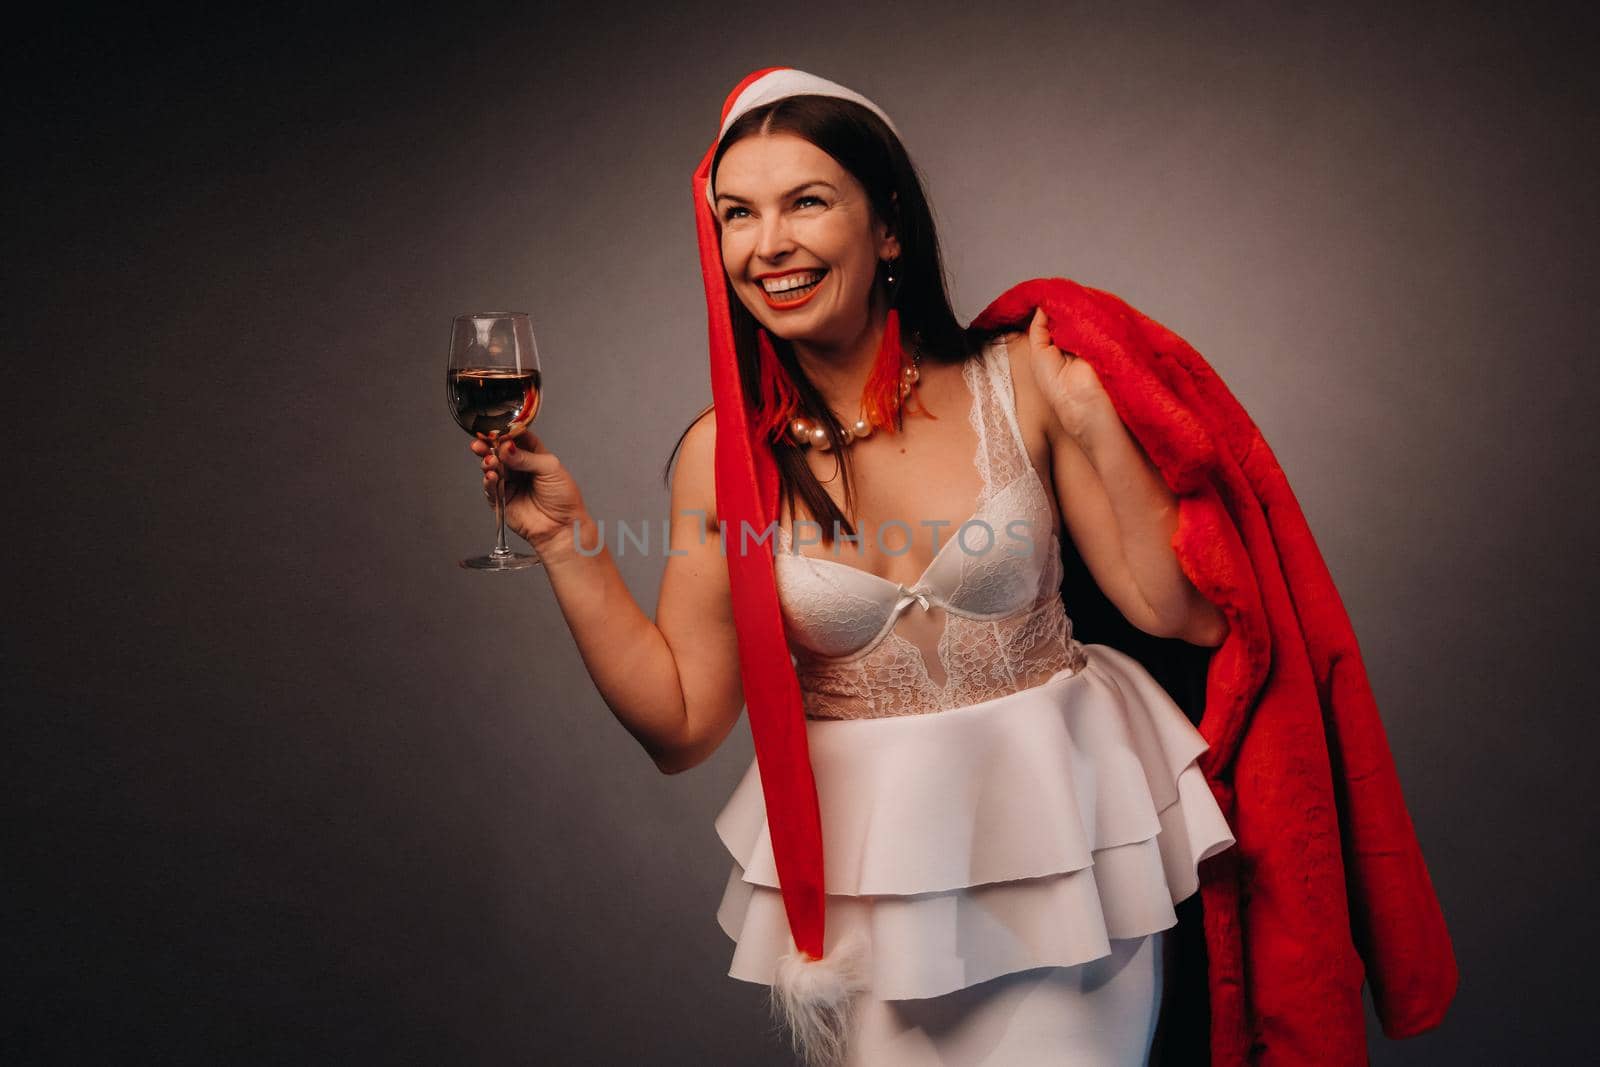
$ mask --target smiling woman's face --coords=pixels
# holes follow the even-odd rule
[[[865,328],[879,260],[896,258],[900,248],[885,224],[875,218],[864,187],[832,157],[806,139],[786,132],[745,137],[723,153],[715,180],[723,262],[735,293],[760,323],[779,338],[828,346],[847,344]]]

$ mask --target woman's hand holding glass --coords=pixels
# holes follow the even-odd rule
[[[495,507],[497,483],[504,479],[504,524],[542,554],[562,536],[571,536],[575,522],[584,514],[584,505],[576,482],[554,454],[548,451],[530,429],[514,437],[498,439],[494,451],[485,440],[475,439],[469,443],[470,450],[481,458],[484,494],[491,509]]]

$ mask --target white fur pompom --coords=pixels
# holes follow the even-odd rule
[[[844,1067],[846,1048],[860,994],[868,988],[870,973],[866,935],[858,929],[850,932],[818,961],[794,949],[779,959],[771,992],[772,1012],[786,1026],[794,1049],[808,1067]]]

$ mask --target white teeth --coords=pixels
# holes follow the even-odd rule
[[[768,293],[776,294],[795,289],[805,288],[819,282],[825,272],[821,271],[810,271],[786,275],[781,277],[762,279],[761,284]]]

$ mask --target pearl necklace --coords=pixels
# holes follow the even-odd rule
[[[808,446],[820,451],[827,451],[832,447],[825,425],[804,417],[797,417],[788,424],[788,433],[791,441],[800,446]],[[877,426],[865,418],[859,418],[849,426],[839,426],[844,446],[848,446],[871,435]],[[899,386],[899,398],[903,402],[920,379],[919,363],[920,355],[914,353],[912,364],[902,369],[902,379]]]

